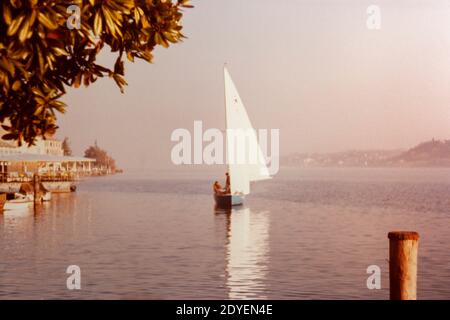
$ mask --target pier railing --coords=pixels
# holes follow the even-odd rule
[[[40,181],[45,182],[56,182],[71,181],[75,181],[79,180],[80,176],[79,174],[67,173],[53,173],[51,174],[39,174]],[[33,182],[33,174],[27,173],[23,174],[15,173],[4,173],[0,175],[0,183],[12,183]]]
[[[71,171],[51,172],[39,173],[38,175],[41,181],[48,182],[73,181],[76,181],[83,177],[96,176],[102,176],[114,173],[114,172],[107,168],[96,168],[96,167],[89,170],[83,171],[69,172]],[[11,183],[28,182],[32,182],[34,173],[30,172],[4,172],[0,174],[0,183]]]

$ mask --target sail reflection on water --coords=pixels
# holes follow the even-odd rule
[[[226,285],[229,291],[229,299],[262,299],[267,298],[266,278],[268,273],[269,239],[269,212],[251,212],[249,208],[243,208],[228,214],[227,251],[226,280]]]

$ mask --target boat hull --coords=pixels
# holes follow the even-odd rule
[[[218,194],[214,194],[214,198],[217,206],[220,208],[230,208],[233,206],[243,205],[244,196],[226,194],[222,195]]]
[[[45,192],[42,198],[42,201],[50,201],[51,199],[51,192],[47,191],[48,192]]]
[[[33,203],[33,202],[27,199],[16,199],[14,200],[7,200],[4,205],[3,210],[20,210],[29,208]]]

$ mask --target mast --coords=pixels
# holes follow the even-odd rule
[[[224,103],[225,109],[225,132],[226,138],[225,147],[225,152],[227,167],[227,171],[230,175],[230,170],[228,160],[228,154],[227,150],[229,146],[228,145],[228,136],[227,132],[228,126],[227,114],[227,110],[226,85],[226,77],[227,67],[226,69],[227,64],[225,61],[223,68],[224,89],[224,97],[225,105]],[[230,182],[231,180],[231,175],[230,177]]]

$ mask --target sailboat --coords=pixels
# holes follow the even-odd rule
[[[225,98],[226,120],[226,142],[227,146],[226,151],[228,167],[228,171],[230,178],[229,192],[218,193],[214,193],[216,205],[221,208],[229,208],[236,205],[242,205],[246,195],[250,194],[250,182],[264,180],[271,178],[270,174],[264,159],[263,153],[257,139],[256,133],[251,123],[244,105],[240,97],[236,87],[225,65],[224,70]],[[240,142],[244,141],[244,145],[236,144],[236,141]],[[246,154],[238,154],[243,152]]]

